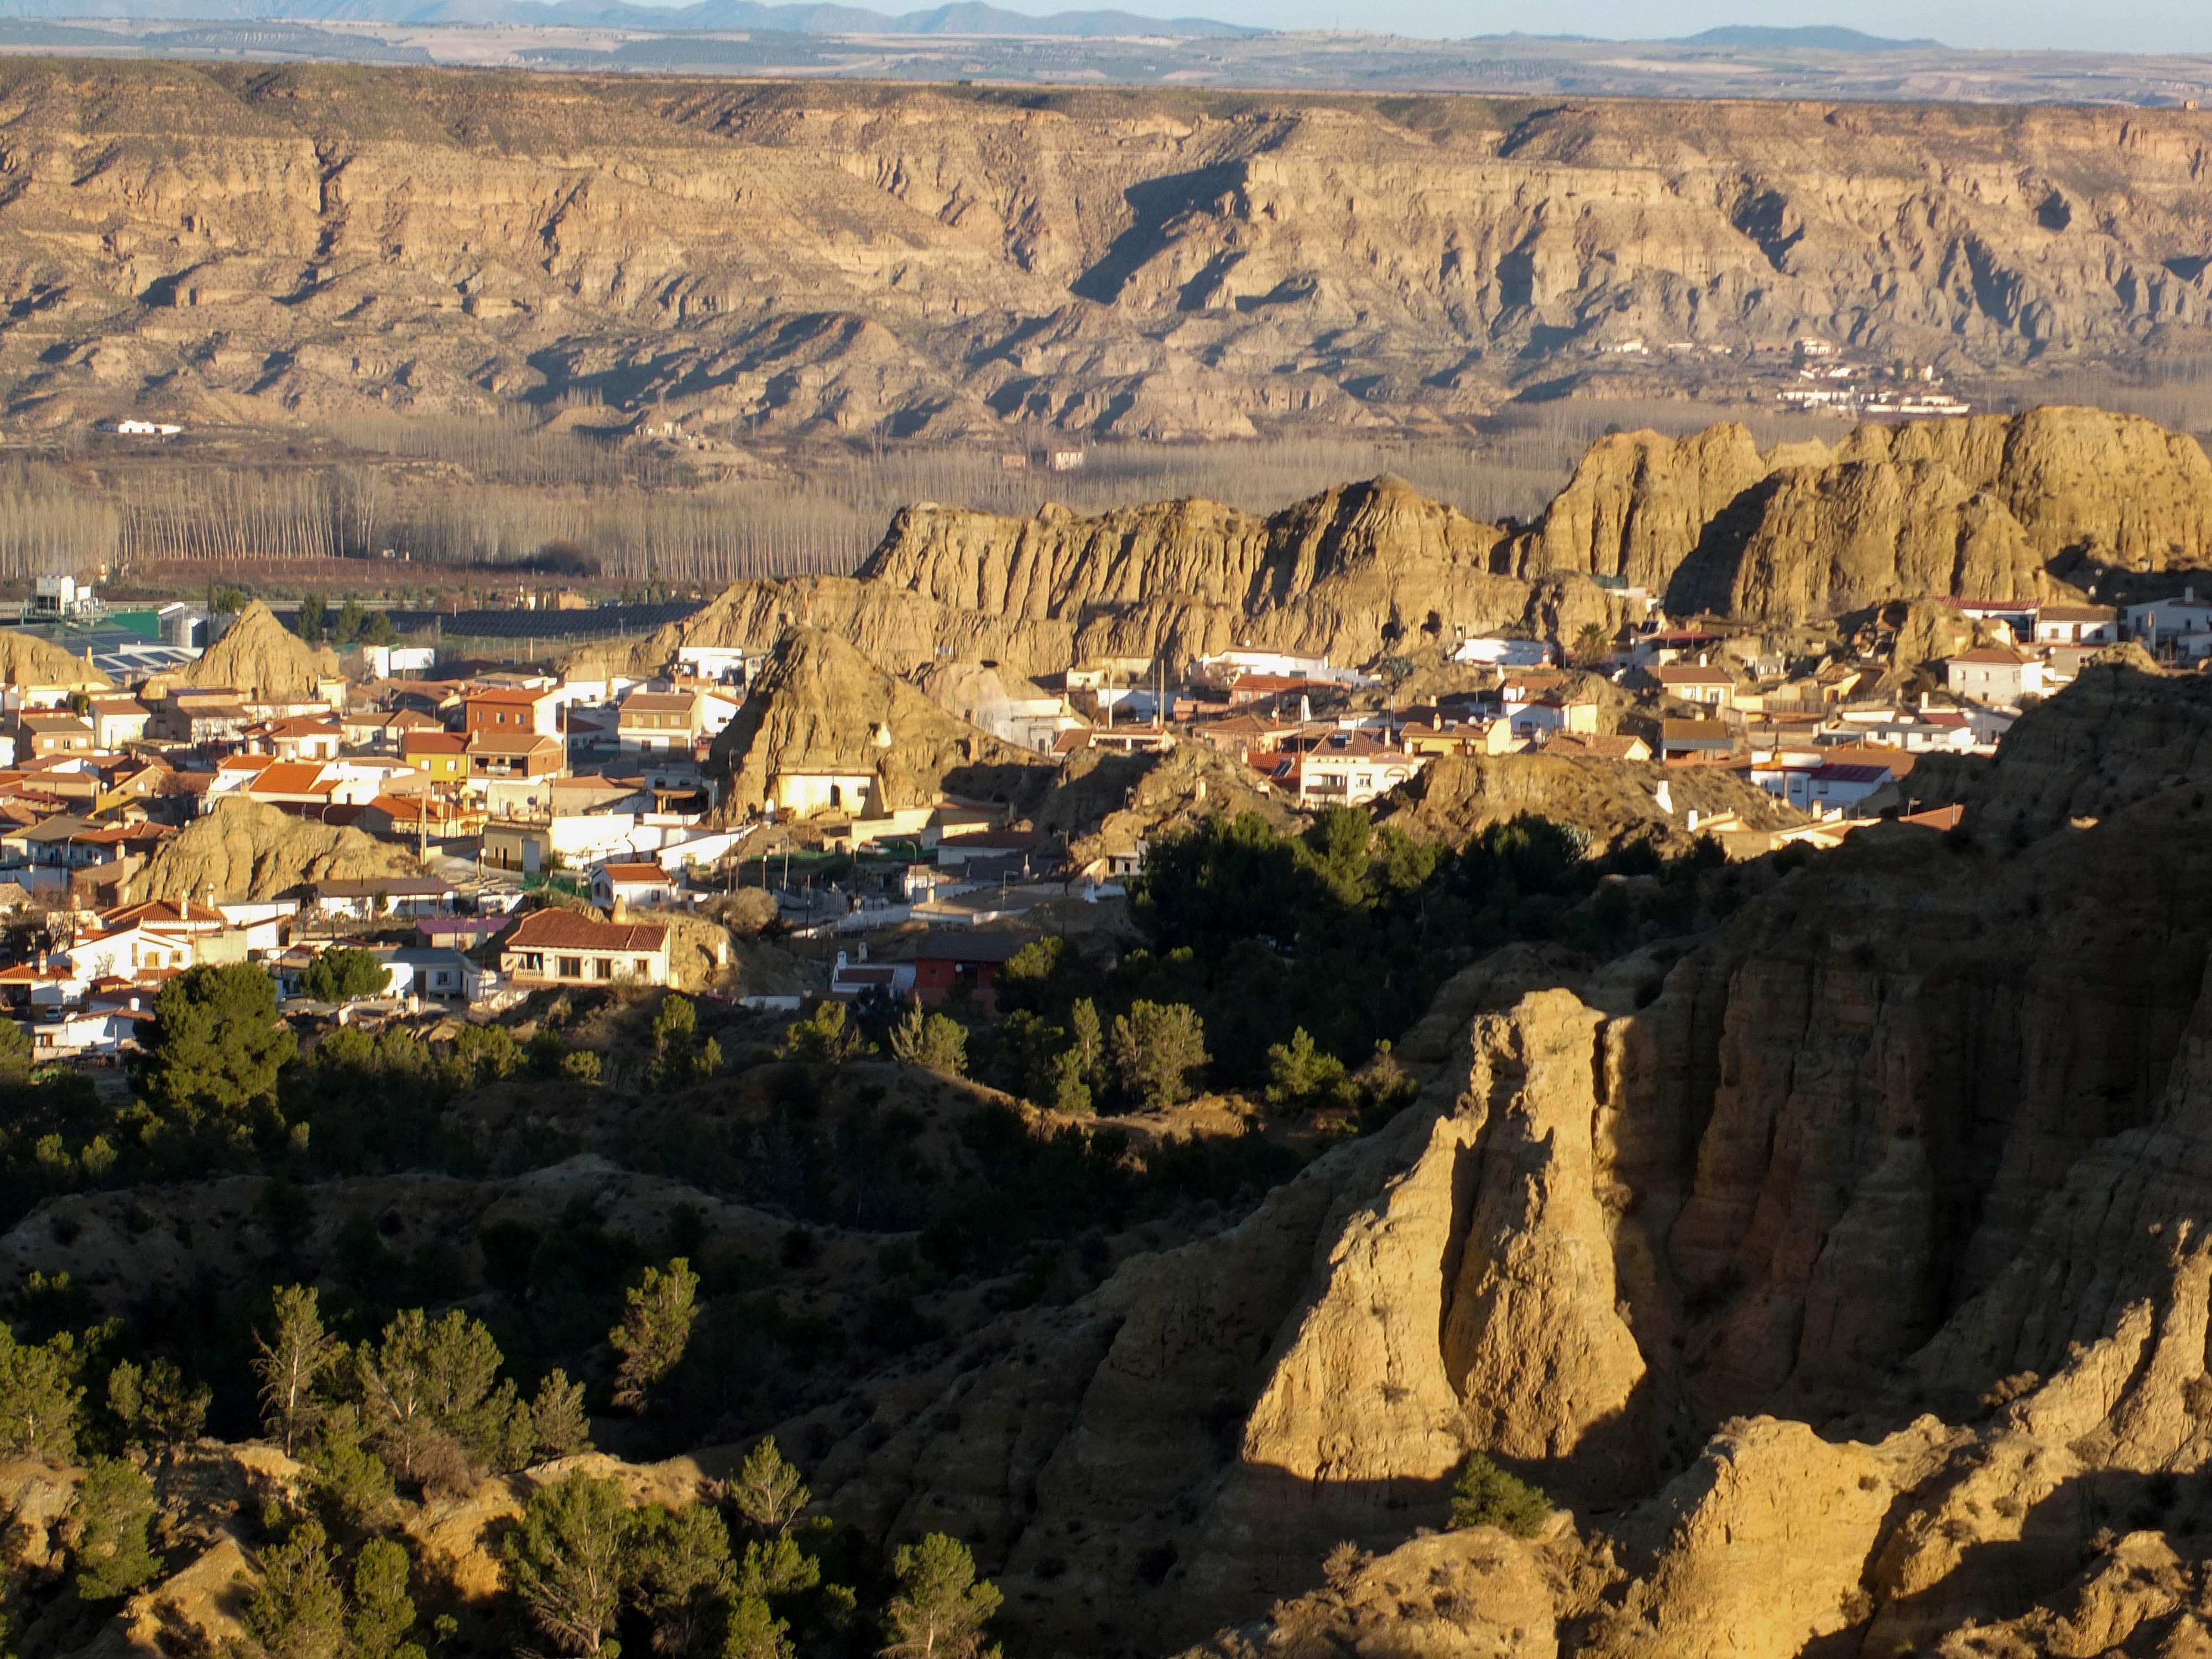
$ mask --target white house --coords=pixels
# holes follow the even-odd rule
[[[1237,648],[1196,659],[1191,664],[1192,678],[1203,684],[1226,686],[1248,675],[1360,686],[1373,683],[1356,670],[1332,665],[1328,658],[1268,651]]]
[[[647,984],[667,984],[670,976],[669,934],[665,927],[603,921],[565,910],[546,909],[527,915],[504,939],[501,968],[513,983],[522,986],[607,984],[620,979]]]
[[[1414,778],[1429,763],[1427,757],[1383,747],[1366,738],[1355,738],[1340,744],[1317,748],[1298,757],[1298,796],[1301,805],[1358,805],[1386,793]]]
[[[1509,705],[1505,722],[1513,739],[1540,744],[1561,732],[1585,736],[1596,735],[1596,706],[1591,703],[1565,703],[1555,695],[1547,694],[1528,702]]]
[[[1753,766],[1751,781],[1802,811],[1816,814],[1847,811],[1890,781],[1893,775],[1889,768],[1875,764],[1832,763],[1814,765],[1780,762]]]
[[[2015,648],[2000,646],[1969,650],[1946,661],[1947,687],[1953,695],[1978,703],[1999,706],[2016,706],[2025,696],[2040,695],[2045,689],[2044,667],[2039,660]]]
[[[1950,603],[1962,615],[1996,629],[2003,629],[2015,641],[2033,638],[2039,606],[2034,601],[2008,601],[1955,599]]]
[[[2118,617],[2112,607],[2048,604],[2038,607],[2033,623],[2033,639],[2038,645],[2074,644],[2101,646],[2115,642],[2118,637]]]
[[[489,976],[486,971],[457,949],[431,946],[372,947],[392,975],[386,995],[436,1001],[473,1003],[482,994]]]
[[[1452,653],[1452,661],[1465,664],[1480,664],[1508,668],[1531,668],[1548,665],[1553,659],[1550,647],[1540,641],[1492,637],[1476,637],[1464,640]]]
[[[1679,700],[1723,708],[1734,707],[1735,681],[1725,669],[1701,663],[1693,665],[1678,663],[1659,666],[1655,674],[1665,693]]]
[[[872,768],[864,770],[850,767],[783,767],[771,780],[769,795],[778,817],[805,817],[824,810],[840,810],[857,816],[867,811],[874,793],[877,777]]]
[[[319,914],[366,921],[382,915],[409,917],[444,914],[450,910],[456,894],[451,884],[435,877],[393,877],[364,880],[328,881],[316,884],[312,903]]]
[[[917,969],[915,961],[867,961],[864,946],[859,957],[854,959],[842,951],[837,952],[830,982],[830,995],[842,1000],[848,1000],[872,990],[879,990],[895,1000],[903,1000],[913,993]]]
[[[2128,635],[2142,642],[2154,654],[2169,654],[2184,662],[2199,661],[2212,653],[2212,601],[2199,600],[2191,588],[2186,588],[2181,597],[2130,605],[2124,612]]]
[[[630,862],[609,862],[599,865],[592,872],[592,901],[601,908],[611,909],[618,902],[633,908],[666,906],[674,902],[675,890],[672,879],[658,863]]]
[[[678,647],[677,657],[678,668],[686,677],[741,688],[750,684],[757,665],[765,659],[765,653],[737,646],[685,645]]]

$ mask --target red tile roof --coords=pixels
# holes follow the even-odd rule
[[[258,795],[305,795],[329,793],[336,784],[322,781],[323,766],[315,763],[279,763],[264,769],[248,787],[248,793]]]
[[[559,950],[658,952],[665,944],[668,930],[665,927],[603,921],[568,910],[548,908],[527,915],[504,942],[504,950]]]

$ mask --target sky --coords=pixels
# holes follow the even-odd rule
[[[1675,37],[1723,24],[1791,26],[1836,24],[1896,39],[1930,37],[1958,47],[2212,53],[2212,0],[1858,0],[1826,9],[1799,0],[1671,0],[1661,6],[1646,0],[1570,0],[1532,4],[1529,0],[1119,0],[1124,9],[1158,15],[1190,15],[1276,28],[1357,28],[1446,39],[1512,31],[1632,40]],[[995,3],[1032,13],[1115,3],[1117,0],[995,0]],[[927,0],[873,1],[890,10]]]

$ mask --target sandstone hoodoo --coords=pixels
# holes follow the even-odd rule
[[[337,674],[335,653],[310,647],[277,620],[266,605],[258,600],[249,603],[230,624],[219,641],[186,668],[183,678],[191,685],[234,690],[249,697],[313,699],[319,680]]]
[[[405,850],[351,829],[313,823],[258,801],[238,799],[217,802],[210,811],[161,846],[143,868],[130,878],[132,899],[208,902],[294,897],[307,884],[322,881],[368,881],[420,875],[419,867]]]

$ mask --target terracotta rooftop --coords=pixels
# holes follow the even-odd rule
[[[656,952],[665,947],[668,929],[660,926],[603,921],[562,909],[543,909],[526,915],[505,940],[503,949],[559,950]]]
[[[611,863],[600,866],[611,882],[616,884],[669,884],[671,879],[667,874],[659,865],[651,863]]]

